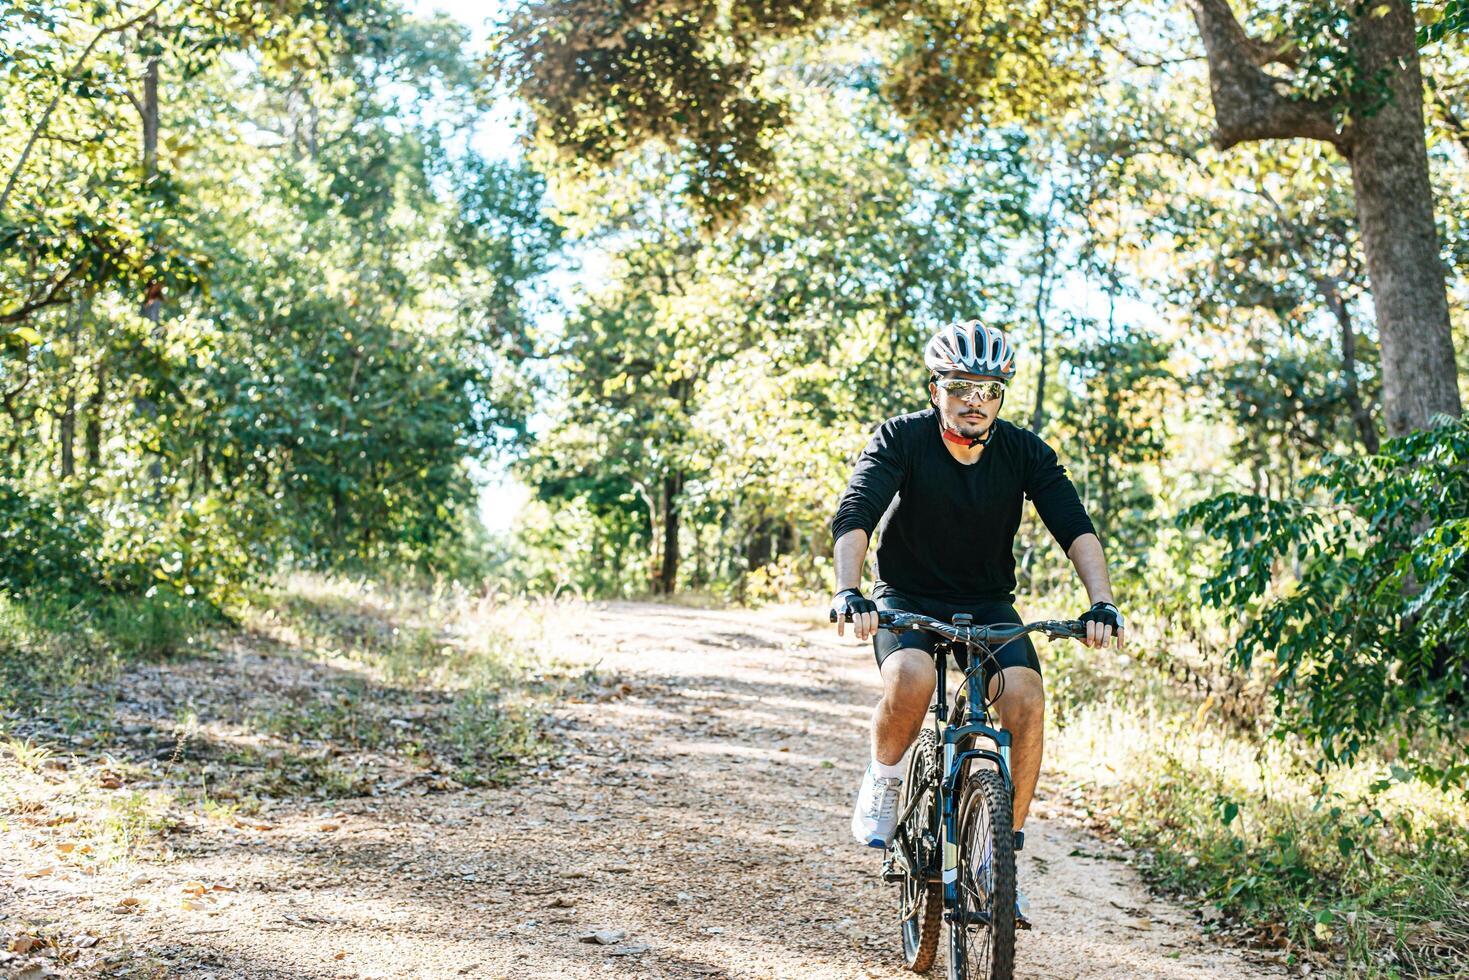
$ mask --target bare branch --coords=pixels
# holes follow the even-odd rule
[[[1201,60],[1198,56],[1187,56],[1172,58],[1159,57],[1155,58],[1148,58],[1133,52],[1121,42],[1104,31],[1100,33],[1100,41],[1108,48],[1128,62],[1137,67],[1149,69],[1158,69],[1173,65],[1195,62]]]
[[[1249,37],[1236,18],[1226,0],[1186,0],[1205,44],[1216,123],[1214,144],[1222,150],[1246,141],[1300,137],[1316,139],[1333,145],[1346,154],[1350,149],[1350,131],[1338,129],[1327,104],[1291,97],[1282,90],[1284,83],[1261,69],[1261,63],[1288,63],[1288,55],[1278,46],[1267,45]]]

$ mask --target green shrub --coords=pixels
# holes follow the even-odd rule
[[[1325,456],[1318,472],[1301,481],[1303,500],[1276,500],[1230,492],[1202,502],[1181,514],[1182,523],[1198,523],[1226,544],[1223,558],[1202,591],[1206,602],[1247,620],[1232,653],[1237,667],[1273,658],[1276,712],[1283,726],[1314,739],[1327,765],[1352,761],[1366,746],[1412,730],[1454,740],[1459,736],[1469,679],[1469,505],[1469,421],[1445,419],[1440,427],[1390,441],[1374,456]],[[1400,746],[1417,774],[1442,785],[1463,785],[1469,773],[1462,756],[1436,762],[1416,755],[1404,735]]]

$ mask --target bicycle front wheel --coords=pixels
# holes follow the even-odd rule
[[[957,900],[949,918],[948,980],[1012,980],[1014,971],[1016,878],[1011,790],[999,773],[992,769],[976,769],[966,778],[958,805]]]

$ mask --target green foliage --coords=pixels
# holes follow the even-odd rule
[[[920,134],[946,136],[963,126],[1001,125],[1028,111],[1063,105],[1087,79],[1075,42],[1090,22],[1087,3],[1023,3],[1000,8],[943,0],[867,5],[829,0],[819,3],[775,2],[711,4],[691,0],[622,6],[583,0],[524,3],[501,21],[490,65],[500,81],[534,110],[538,135],[568,169],[589,176],[659,143],[676,149],[685,201],[698,214],[724,224],[738,219],[749,205],[778,190],[781,139],[800,127],[802,107],[770,69],[792,50],[813,51],[812,40],[847,29],[882,53],[882,94],[912,120]],[[870,59],[823,66],[860,87],[877,88]]]
[[[1419,46],[1429,45],[1457,34],[1469,33],[1469,3],[1464,0],[1445,0],[1441,3],[1427,4],[1427,16],[1419,28],[1417,35]]]
[[[0,142],[0,396],[0,505],[6,536],[20,548],[4,557],[3,588],[28,595],[170,594],[222,605],[284,560],[321,567],[424,562],[472,526],[475,500],[466,461],[517,440],[530,407],[524,384],[531,318],[545,306],[526,285],[547,272],[558,231],[541,212],[542,180],[521,164],[483,160],[453,134],[476,124],[485,110],[465,28],[446,18],[413,20],[390,2],[281,4],[259,9],[233,4],[163,3],[148,18],[71,3],[15,23],[27,45],[5,47]],[[156,146],[148,142],[150,112],[159,120]],[[137,85],[156,75],[156,97]]]
[[[996,323],[1015,321],[1018,288],[1004,262],[1031,188],[1023,163],[1028,141],[1016,131],[999,131],[983,142],[916,159],[906,151],[896,118],[868,93],[792,85],[788,97],[803,109],[800,140],[782,149],[781,161],[793,177],[785,195],[758,220],[706,234],[692,215],[663,201],[672,158],[652,157],[562,200],[571,223],[612,237],[607,282],[584,299],[556,337],[557,425],[539,440],[520,470],[555,516],[521,529],[524,552],[546,558],[532,580],[551,588],[564,578],[581,586],[613,591],[713,586],[740,594],[745,574],[785,554],[805,555],[804,586],[825,579],[811,558],[826,551],[828,510],[845,477],[846,454],[859,448],[864,428],[882,418],[925,407],[921,350],[935,321],[984,312]]]
[[[17,593],[38,582],[46,583],[59,594],[79,593],[98,586],[101,575],[96,560],[102,531],[92,523],[91,515],[80,501],[63,496],[45,497],[26,493],[8,481],[0,481],[0,593]]]
[[[1242,668],[1267,657],[1276,665],[1273,688],[1283,725],[1315,739],[1329,763],[1351,763],[1368,744],[1391,741],[1394,732],[1430,732],[1455,738],[1466,691],[1464,655],[1469,639],[1469,424],[1446,420],[1441,427],[1388,442],[1379,455],[1364,457],[1327,456],[1320,471],[1302,480],[1300,489],[1321,499],[1320,506],[1229,492],[1200,503],[1180,514],[1181,522],[1198,524],[1226,544],[1222,561],[1202,591],[1206,603],[1248,617],[1234,651]],[[1416,758],[1418,773],[1433,782],[1462,784],[1469,775],[1469,766],[1456,762],[1443,766]],[[1402,742],[1411,759],[1412,744]]]
[[[1153,499],[1142,479],[1141,465],[1160,462],[1167,448],[1166,409],[1177,381],[1168,365],[1169,347],[1142,330],[1114,327],[1094,340],[1084,342],[1062,353],[1074,384],[1063,389],[1058,431],[1076,451],[1080,488],[1093,502],[1092,515],[1105,539],[1114,543],[1115,561],[1125,567],[1141,555],[1146,538],[1151,537]]]

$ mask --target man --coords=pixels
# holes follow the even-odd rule
[[[904,754],[921,729],[936,686],[935,636],[921,630],[896,634],[876,629],[878,609],[907,609],[948,622],[956,612],[970,612],[976,624],[1021,623],[1014,606],[1014,539],[1021,519],[1022,496],[1030,497],[1045,525],[1073,563],[1093,605],[1083,616],[1089,645],[1101,647],[1111,638],[1122,649],[1124,623],[1114,603],[1101,542],[1055,452],[1035,434],[999,418],[1006,386],[1016,374],[1014,351],[1002,331],[973,320],[945,326],[924,349],[931,408],[885,421],[859,459],[832,521],[837,592],[832,602],[840,635],[848,613],[859,641],[872,636],[884,690],[873,716],[871,761],[861,785],[852,822],[854,838],[873,847],[887,848],[895,829]],[[987,680],[997,716],[1013,737],[1014,829],[1023,828],[1036,784],[1042,755],[1044,695],[1040,665],[1033,645],[1026,636],[1003,647]],[[880,524],[882,533],[876,557],[872,599],[861,592],[861,576],[870,537]]]

